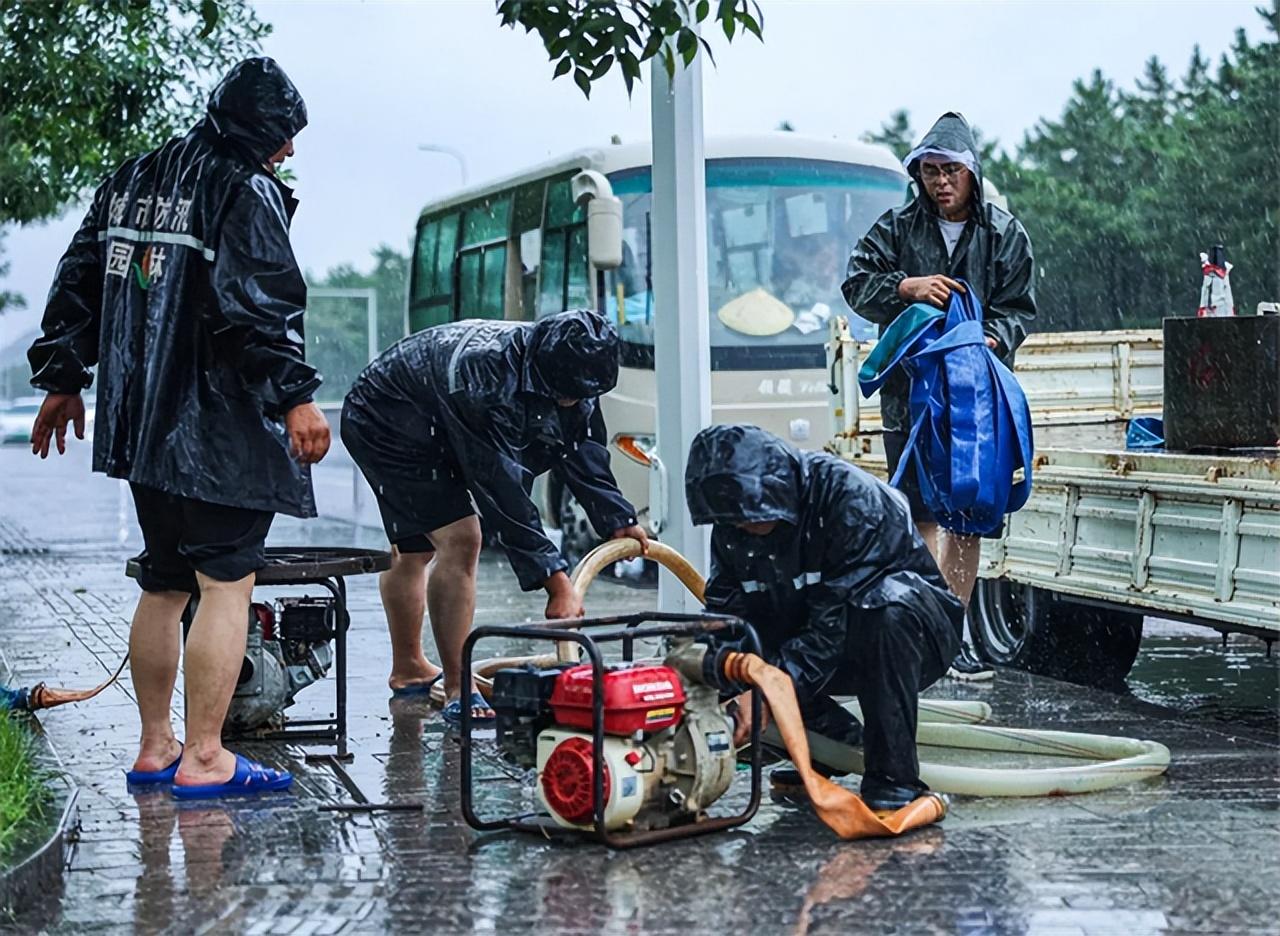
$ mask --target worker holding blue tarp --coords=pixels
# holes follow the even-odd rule
[[[842,293],[852,310],[881,327],[881,333],[913,304],[922,303],[947,311],[953,294],[972,290],[988,347],[1010,369],[1036,309],[1034,294],[1035,265],[1029,236],[1015,217],[985,198],[981,165],[971,129],[960,114],[945,113],[903,161],[915,184],[916,196],[904,206],[887,211],[858,243],[850,258]],[[914,521],[952,591],[967,604],[973,591],[979,558],[979,536],[939,530],[937,519],[922,498],[915,472],[905,471],[899,484],[909,500]],[[896,472],[911,429],[910,404],[911,383],[905,367],[893,368],[880,390],[885,449],[891,475]],[[966,644],[954,662],[950,675],[970,679],[990,678],[991,671],[976,660]]]

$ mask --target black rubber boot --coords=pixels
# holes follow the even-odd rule
[[[868,775],[863,778],[860,795],[866,805],[875,812],[890,812],[898,810],[928,792],[928,788],[922,783],[915,785],[903,785],[884,778]]]
[[[807,802],[808,794],[798,770],[791,766],[775,768],[769,775],[771,797],[775,799],[794,802]],[[837,772],[817,762],[812,762],[811,765],[815,772],[825,777],[844,776],[844,772]]]

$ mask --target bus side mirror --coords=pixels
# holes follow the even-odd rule
[[[575,204],[586,203],[587,219],[588,251],[591,264],[598,270],[613,270],[621,266],[623,254],[623,214],[621,201],[613,195],[609,180],[602,174],[593,170],[584,170],[571,179],[571,193]]]

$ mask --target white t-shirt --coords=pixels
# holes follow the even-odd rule
[[[949,221],[939,217],[938,223],[946,245],[948,257],[951,257],[967,222],[965,221]]]

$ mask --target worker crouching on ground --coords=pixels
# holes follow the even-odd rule
[[[648,544],[633,507],[620,493],[610,469],[604,427],[596,398],[616,386],[620,340],[611,323],[591,312],[573,310],[530,323],[467,321],[433,327],[403,339],[368,366],[348,392],[342,414],[342,440],[374,491],[395,559],[379,583],[392,641],[391,690],[398,695],[427,693],[436,680],[444,679],[446,720],[457,723],[466,698],[476,719],[492,719],[494,714],[461,671],[461,653],[475,610],[477,565],[483,538],[472,500],[506,554],[523,590],[546,589],[548,619],[582,617],[582,604],[567,576],[568,563],[545,534],[530,493],[535,476],[551,469],[568,486],[602,537],[631,537]],[[426,660],[420,643],[424,611],[429,613],[443,670]]]
[[[912,522],[903,495],[859,469],[831,455],[798,451],[777,437],[753,426],[727,425],[705,429],[694,438],[687,465],[686,494],[692,522],[712,525],[711,574],[706,587],[706,610],[740,616],[756,628],[766,660],[791,676],[807,729],[849,744],[863,743],[866,769],[860,792],[873,810],[896,810],[924,792],[916,754],[917,694],[942,676],[957,652],[963,606],[948,588]],[[865,727],[832,699],[832,695],[856,695],[861,703]],[[736,743],[742,744],[748,735],[747,698],[738,699],[739,722]],[[772,777],[776,787],[801,786],[793,770],[775,770]]]

